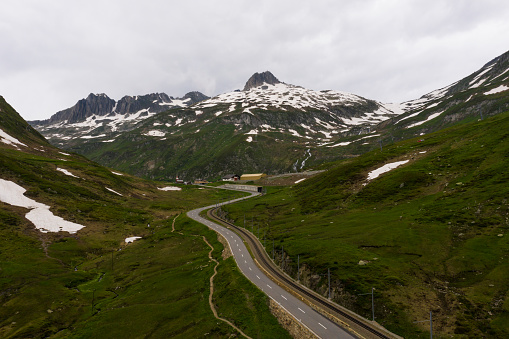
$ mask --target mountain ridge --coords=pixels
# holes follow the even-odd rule
[[[85,155],[100,163],[138,175],[170,180],[176,173],[188,180],[198,177],[212,178],[229,173],[260,172],[275,174],[302,170],[330,161],[357,156],[375,148],[401,140],[432,132],[454,124],[500,113],[509,107],[507,92],[509,88],[509,65],[506,53],[489,62],[481,69],[450,85],[423,95],[417,99],[395,104],[385,104],[349,93],[330,90],[317,91],[281,82],[271,72],[256,73],[246,82],[247,90],[228,92],[201,101],[191,106],[171,109],[159,113],[143,110],[129,115],[91,116],[81,123],[36,127],[54,144]]]
[[[103,116],[114,113],[124,115],[132,114],[144,109],[151,110],[152,113],[158,113],[173,107],[186,107],[203,100],[209,98],[196,90],[188,93],[181,98],[176,98],[169,96],[165,93],[154,93],[142,95],[131,96],[127,95],[116,101],[110,98],[104,93],[97,94],[91,93],[85,98],[80,100],[73,106],[53,114],[49,119],[41,120],[28,121],[28,123],[34,126],[45,126],[62,122],[65,122],[70,124],[84,121],[92,115]]]

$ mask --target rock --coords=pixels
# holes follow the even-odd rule
[[[274,85],[280,83],[280,82],[271,72],[268,71],[261,73],[254,73],[246,83],[244,88],[244,92],[252,88],[264,85],[265,84],[269,84]]]
[[[360,260],[358,263],[358,265],[368,265],[366,264],[370,263],[370,261],[364,260]]]

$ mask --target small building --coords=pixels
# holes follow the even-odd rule
[[[180,178],[177,176],[175,182],[178,183],[184,183],[184,180]]]
[[[236,181],[240,180],[240,176],[236,174],[228,174],[222,177],[222,181]]]
[[[201,179],[196,179],[193,184],[196,185],[205,185],[210,183],[209,181]]]
[[[245,181],[253,181],[258,180],[266,176],[266,174],[262,173],[258,173],[260,174],[243,174],[240,178],[240,180]]]

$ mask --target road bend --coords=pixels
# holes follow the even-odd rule
[[[205,210],[253,197],[260,193],[247,192],[252,195],[236,199],[222,203],[191,210],[186,214],[191,218],[205,225],[220,234],[227,240],[235,260],[242,273],[265,293],[271,298],[285,308],[289,313],[317,336],[324,339],[333,338],[358,338],[357,336],[340,327],[282,288],[274,282],[261,271],[255,263],[240,236],[236,233],[210,220],[201,217],[200,213]]]

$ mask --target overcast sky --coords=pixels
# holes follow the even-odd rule
[[[249,1],[233,0],[229,1],[101,0],[72,1],[64,0],[2,0],[0,15],[0,94],[27,120],[46,119],[58,111],[70,107],[90,93],[105,93],[115,101],[126,95],[139,95],[162,91],[177,98],[194,89],[211,96],[241,88],[253,73],[269,70],[281,81],[315,90],[332,89],[353,93],[383,102],[400,102],[416,98],[435,89],[443,87],[472,73],[494,58],[509,50],[509,0],[423,0]]]

